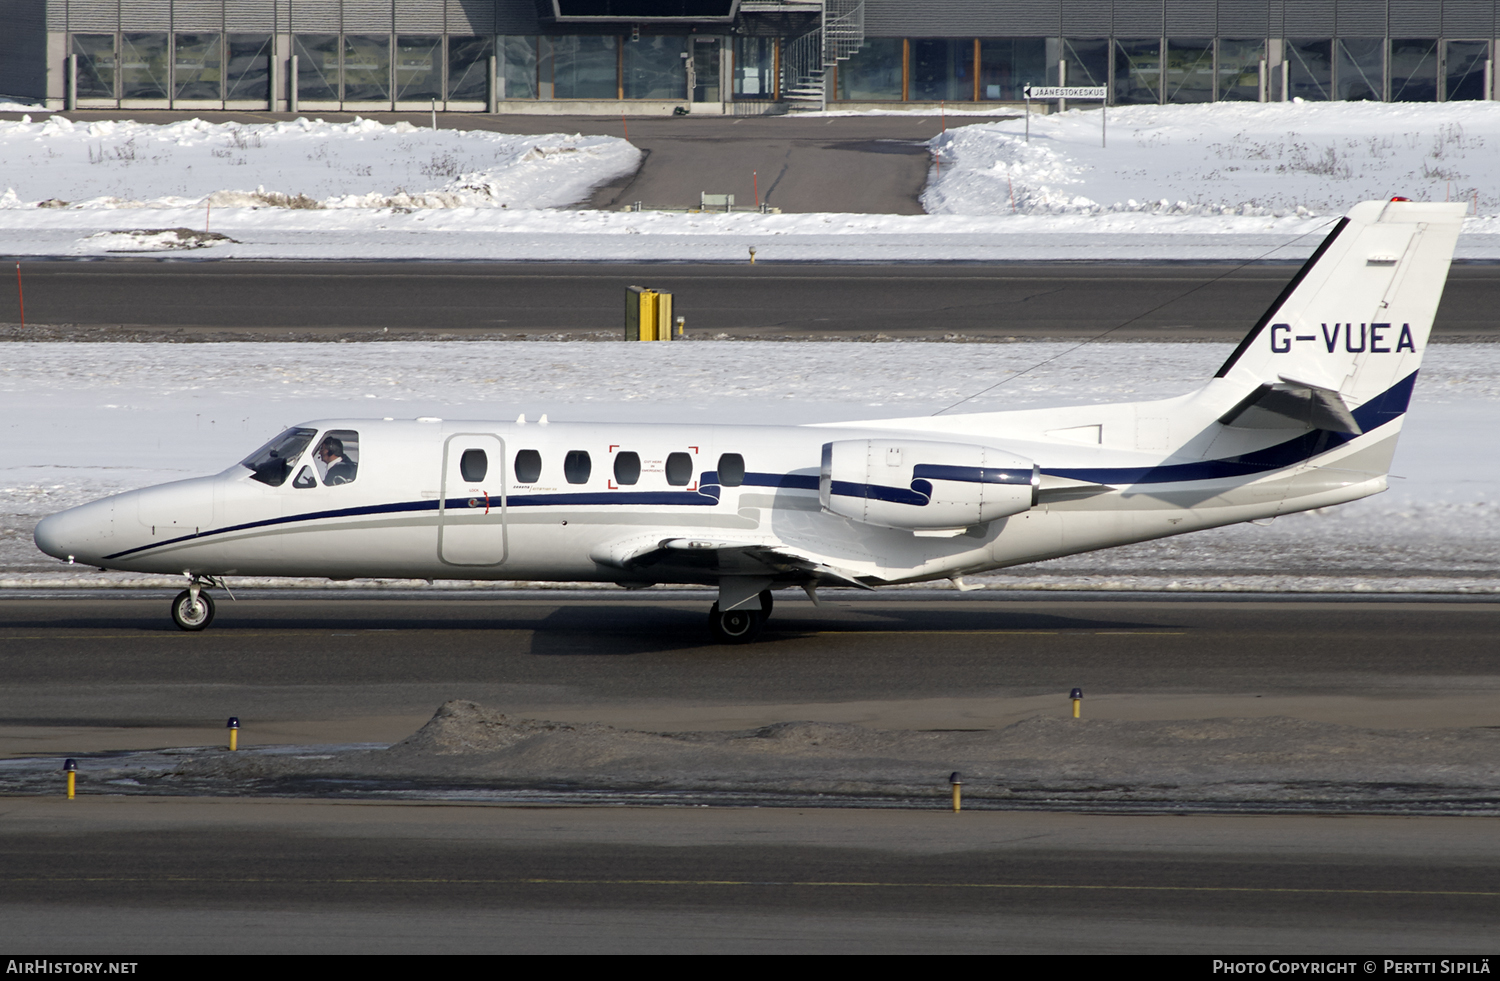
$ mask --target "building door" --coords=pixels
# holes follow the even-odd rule
[[[723,101],[720,88],[721,72],[720,39],[716,37],[694,37],[692,45],[692,101],[699,103],[719,103]]]
[[[506,466],[504,442],[496,434],[460,433],[449,436],[444,445],[438,528],[438,553],[440,561],[453,566],[488,567],[504,563],[507,553],[505,492]]]

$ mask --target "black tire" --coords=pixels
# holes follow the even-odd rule
[[[765,590],[758,594],[762,605],[761,612],[763,620],[769,617],[772,613],[774,601],[772,590]]]
[[[193,632],[204,630],[212,623],[215,612],[215,606],[211,596],[205,591],[199,591],[197,608],[192,607],[192,596],[190,590],[184,590],[171,603],[171,614],[176,625],[182,630]]]
[[[738,609],[721,614],[717,602],[711,608],[709,615],[709,624],[710,632],[716,642],[726,644],[742,644],[751,642],[758,637],[765,622],[764,611]]]

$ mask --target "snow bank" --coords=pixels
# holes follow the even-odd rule
[[[0,172],[10,191],[0,207],[96,209],[197,207],[208,203],[221,208],[293,207],[316,210],[348,208],[551,208],[576,203],[597,185],[638,167],[641,152],[620,138],[558,135],[521,136],[475,131],[421,129],[403,121],[389,126],[365,118],[339,124],[307,119],[264,124],[212,123],[197,119],[162,125],[125,120],[76,123],[55,115],[44,122],[0,122]]]
[[[235,239],[207,252],[217,259],[416,259],[509,261],[746,261],[753,245],[760,261],[1238,260],[1307,257],[1335,218],[1356,201],[1393,196],[1471,201],[1479,213],[1467,221],[1456,252],[1460,259],[1500,260],[1500,102],[1436,104],[1221,104],[1110,109],[1108,148],[1099,147],[1101,115],[1096,109],[1033,117],[1030,145],[1021,118],[951,128],[932,142],[942,164],[931,167],[925,216],[611,213],[557,209],[585,198],[590,188],[639,166],[640,151],[615,138],[550,135],[535,137],[383,125],[367,120],[336,124],[302,120],[264,125],[45,121],[0,122],[0,255],[59,256],[97,253],[90,236],[120,228],[119,208],[149,209],[130,223],[148,230],[208,226]],[[817,123],[787,118],[788,132]]]
[[[1025,119],[954,128],[931,143],[941,156],[942,172],[925,192],[923,203],[929,213],[960,215],[1107,215],[1226,217],[1256,218],[1340,214],[1359,201],[1400,195],[1418,200],[1469,201],[1479,215],[1493,215],[1500,206],[1500,102],[1457,102],[1441,104],[1297,103],[1125,107],[1107,110],[1107,146],[1101,146],[1105,121],[1097,109],[1031,118],[1031,142],[1024,142]]]

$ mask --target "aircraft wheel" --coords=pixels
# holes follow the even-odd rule
[[[722,614],[716,602],[711,608],[709,615],[710,632],[717,643],[740,644],[753,641],[760,633],[765,621],[764,611],[737,609]]]
[[[172,618],[178,627],[185,631],[200,631],[208,627],[214,618],[215,608],[211,596],[205,591],[199,591],[197,604],[193,604],[191,591],[185,589],[173,601],[171,605]]]
[[[774,600],[773,595],[771,590],[764,590],[759,595],[762,607],[760,612],[763,620],[769,617],[772,612]]]

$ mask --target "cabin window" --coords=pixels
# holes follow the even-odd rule
[[[280,487],[290,474],[294,464],[311,442],[317,431],[310,428],[293,428],[282,433],[242,461],[241,465],[252,471],[252,478],[273,487]]]
[[[669,454],[666,461],[665,471],[668,484],[674,486],[686,486],[692,479],[693,466],[691,456],[683,451]]]
[[[745,466],[742,455],[735,453],[727,453],[721,455],[718,460],[717,469],[719,484],[725,487],[737,487],[743,484],[745,473]]]
[[[617,454],[614,463],[614,476],[616,483],[623,486],[628,485],[634,485],[638,482],[641,471],[641,462],[638,454],[631,451],[625,451]]]
[[[542,460],[539,452],[533,449],[519,450],[515,457],[514,468],[516,483],[527,484],[535,483],[540,478],[542,467]]]
[[[352,483],[356,479],[359,462],[359,436],[356,431],[330,430],[322,438],[314,451],[314,464],[326,486],[335,486]]]
[[[317,481],[310,466],[304,465],[293,480],[293,487],[300,489],[305,489],[312,488],[317,486]]]
[[[464,481],[476,483],[484,480],[487,474],[488,466],[487,453],[481,449],[469,449],[464,451],[460,459],[460,472]]]
[[[587,483],[591,474],[591,462],[589,454],[585,451],[574,450],[567,453],[564,463],[564,472],[567,482],[571,484],[583,484]]]

